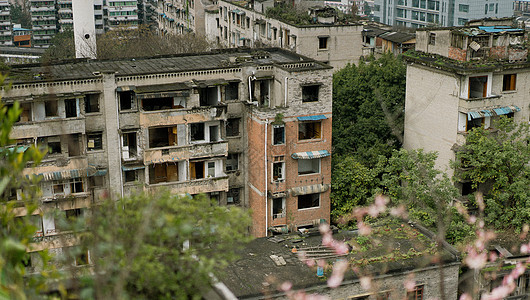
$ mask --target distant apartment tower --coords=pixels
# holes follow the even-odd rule
[[[51,40],[57,32],[57,18],[56,1],[31,0],[31,6],[30,8],[32,24],[33,36],[33,43],[34,47],[49,47]]]
[[[120,26],[127,28],[137,28],[138,24],[138,1],[123,1],[107,0],[107,9],[108,13],[107,20],[108,27],[109,29]]]
[[[445,27],[466,25],[464,24],[471,20],[486,18],[495,18],[512,17],[514,10],[512,1],[500,0],[399,0],[375,0],[374,11],[374,17],[376,21],[390,25],[419,28],[434,24]]]
[[[4,0],[0,1],[0,45],[13,45],[12,38],[12,30],[11,32],[12,26],[10,16],[10,5],[8,1],[7,0]]]
[[[158,0],[156,8],[158,29],[161,34],[181,34],[191,32],[193,32],[199,35],[206,35],[206,28],[207,26],[205,17],[211,10],[210,6],[212,6],[213,2],[209,0],[204,1],[194,0],[176,0],[162,1]]]
[[[58,25],[58,30],[62,31],[69,30],[73,30],[73,19],[72,0],[57,0],[57,14],[59,26]]]

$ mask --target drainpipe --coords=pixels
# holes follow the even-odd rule
[[[121,193],[120,197],[124,197],[123,177],[122,162],[122,154],[123,156],[122,147],[121,137],[120,135],[119,142],[119,164],[120,178],[119,176],[120,181]],[[117,107],[116,112],[116,116],[118,128],[117,129],[120,134],[120,128],[119,109],[120,105],[119,100],[119,98],[115,91],[114,91],[116,102]]]
[[[266,219],[265,230],[266,236],[268,236],[268,200],[267,196],[268,190],[268,174],[267,169],[268,171],[267,154],[267,131],[268,121],[266,118],[265,122],[264,133],[264,147],[265,151],[264,155],[265,173],[265,190],[264,194],[265,202],[265,215]]]
[[[288,77],[285,77],[284,82],[285,92],[284,103],[284,107],[287,107],[288,89]]]

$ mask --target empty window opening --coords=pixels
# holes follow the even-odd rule
[[[286,214],[285,207],[285,198],[273,198],[272,209],[272,215],[273,219],[284,218],[285,218]]]
[[[226,136],[229,137],[239,136],[240,134],[239,126],[240,122],[240,118],[230,118],[232,119],[228,119],[226,123]]]
[[[320,203],[320,194],[318,193],[313,193],[315,194],[310,194],[302,195],[298,196],[298,209],[302,209],[319,207]]]
[[[283,125],[274,125],[273,128],[273,145],[280,145],[285,143],[285,126]]]
[[[129,110],[133,108],[134,92],[132,91],[123,91],[118,93],[120,104],[120,110]]]
[[[82,153],[81,149],[82,145],[80,144],[81,138],[80,139],[80,134],[71,134],[67,136],[68,142],[68,153],[69,157],[80,156]]]
[[[158,127],[156,128],[149,128],[149,148],[166,147],[172,145],[177,145],[177,127]]]
[[[194,124],[190,124],[190,141],[204,141],[205,139],[205,128],[204,123],[192,123]]]
[[[103,141],[102,143],[103,138],[102,133],[89,133],[91,134],[87,134],[87,147],[88,151],[98,150],[102,150],[104,148],[102,147]]]
[[[32,121],[32,116],[31,103],[22,103],[21,102],[20,107],[22,110],[22,111],[19,117],[18,122],[28,122]]]
[[[85,104],[85,113],[93,113],[98,112],[100,111],[99,104],[99,94],[88,94],[90,95],[85,95],[85,100],[84,98]]]
[[[436,41],[436,33],[430,33],[429,38],[429,45],[435,45]]]
[[[92,176],[90,177],[89,178],[89,187],[92,188],[103,187],[104,185],[104,176]]]
[[[320,159],[298,159],[298,175],[302,175],[320,173]]]
[[[237,100],[239,96],[239,82],[230,82],[225,88],[225,99],[228,100]]]
[[[262,106],[268,107],[270,102],[270,81],[268,80],[260,80],[259,83],[259,105]]]
[[[516,74],[504,74],[503,77],[503,91],[514,91],[516,88]]]
[[[81,193],[85,191],[84,188],[83,178],[74,178],[69,180],[70,186],[70,192],[73,193]]]
[[[466,131],[472,130],[474,128],[484,127],[485,119],[486,118],[474,118],[476,119],[467,120],[466,127]]]
[[[89,255],[88,250],[84,249],[86,250],[82,250],[81,253],[77,254],[75,257],[75,265],[77,266],[88,265],[89,263]]]
[[[302,89],[302,102],[315,102],[319,100],[319,85],[309,85],[307,86],[303,86]]]
[[[423,298],[424,286],[422,285],[418,286],[417,286],[411,291],[407,291],[407,300],[423,300]]]
[[[142,109],[146,111],[166,110],[174,108],[174,101],[172,97],[166,97],[162,98],[153,98],[143,99],[142,102]]]
[[[226,160],[226,171],[229,172],[233,172],[237,170],[238,170],[239,166],[238,162],[239,158],[239,154],[237,153],[229,153]]]
[[[240,204],[240,189],[238,188],[231,188],[227,193],[227,204],[231,205],[235,205]]]
[[[65,191],[64,187],[64,183],[61,181],[53,181],[52,184],[52,190],[54,195],[64,195]]]
[[[285,163],[283,162],[274,162],[273,165],[273,171],[272,173],[273,177],[273,181],[283,181],[284,179],[284,169]]]
[[[215,125],[217,126],[209,126],[209,134],[210,142],[215,142],[219,140],[219,126]]]
[[[127,170],[129,171],[124,171],[124,175],[125,181],[126,183],[130,182],[134,182],[138,180],[138,175],[137,170]]]
[[[219,101],[218,96],[218,87],[209,87],[205,88],[200,88],[199,90],[199,94],[200,106],[209,106],[218,105]]]
[[[487,84],[488,76],[480,76],[478,77],[470,77],[469,80],[469,93],[468,98],[480,98],[487,97]]]
[[[475,192],[476,192],[476,188],[474,188],[472,182],[464,182],[460,184],[462,184],[461,191],[461,195],[464,196],[472,194]]]
[[[66,99],[64,100],[65,108],[65,114],[66,118],[78,117],[77,110],[77,99]]]
[[[44,102],[45,106],[45,117],[57,117],[58,115],[58,101],[54,100],[50,100],[52,101],[46,101]]]
[[[328,47],[328,41],[329,37],[318,37],[319,41],[319,49],[327,49]]]
[[[201,162],[191,162],[189,163],[190,173],[190,180],[200,179],[205,178],[204,165],[204,161],[199,161]]]
[[[321,137],[321,123],[322,122],[319,121],[315,122],[303,122],[299,123],[299,140],[314,139],[320,139]]]
[[[155,184],[165,182],[174,182],[179,181],[178,172],[178,168],[177,164],[169,163],[162,163],[158,164],[154,164],[149,166],[149,184]]]
[[[134,157],[137,155],[137,141],[136,132],[131,132],[129,133],[123,133],[123,144],[122,148],[123,154],[123,158],[126,159]]]
[[[75,220],[83,216],[84,214],[84,210],[80,208],[75,209],[65,210],[65,215],[68,220]]]

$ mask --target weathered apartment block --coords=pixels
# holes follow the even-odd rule
[[[9,46],[13,45],[12,36],[12,27],[10,13],[10,5],[8,1],[7,0],[5,1],[0,1],[0,45],[4,45]]]
[[[330,194],[332,83],[331,67],[299,55],[279,49],[272,48],[249,51],[229,50],[202,54],[113,61],[82,60],[60,63],[48,66],[32,65],[13,65],[10,75],[11,89],[2,91],[2,101],[9,105],[18,100],[24,112],[11,132],[19,151],[23,151],[25,145],[36,144],[49,149],[42,164],[35,168],[26,168],[24,173],[41,175],[42,204],[34,217],[39,229],[36,234],[34,251],[47,248],[60,253],[63,246],[71,246],[71,238],[67,244],[52,211],[57,210],[69,217],[83,215],[99,198],[125,196],[137,189],[155,193],[161,189],[168,189],[173,193],[206,194],[221,205],[239,205],[252,211],[253,224],[251,233],[255,236],[265,236],[272,230],[293,229],[314,224],[330,217]],[[20,200],[21,191],[10,191],[11,200]]]
[[[336,68],[341,68],[350,63],[357,63],[362,54],[362,37],[363,25],[359,23],[354,23],[343,20],[339,21],[333,8],[314,7],[308,10],[311,21],[299,24],[276,18],[268,17],[266,13],[268,8],[274,7],[275,2],[271,0],[261,1],[237,1],[219,0],[218,5],[218,22],[217,39],[221,44],[231,47],[245,46],[254,47],[262,45],[283,48],[326,63]]]
[[[210,32],[209,36],[212,37],[212,33],[216,34],[207,28],[214,26],[217,9],[213,2],[214,1],[176,0],[165,1],[159,0],[156,7],[158,31],[162,34],[173,34],[171,35],[193,32],[202,36],[205,36],[207,32]]]
[[[416,51],[410,51],[405,54],[407,62],[407,79],[405,113],[404,147],[409,149],[418,148],[439,152],[437,167],[452,174],[449,164],[455,157],[455,153],[466,140],[467,131],[476,127],[493,128],[495,120],[502,115],[513,117],[516,122],[530,121],[529,96],[530,65],[527,60],[528,51],[525,45],[525,34],[523,29],[514,28],[505,24],[500,25],[493,23],[483,22],[483,26],[477,25],[460,28],[419,29],[416,34]],[[470,193],[469,183],[461,183],[462,194]]]

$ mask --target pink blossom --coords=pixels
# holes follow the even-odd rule
[[[405,280],[404,285],[404,286],[407,291],[411,291],[414,290],[415,286],[416,286],[416,282],[414,280],[409,279]]]
[[[282,283],[280,287],[280,290],[284,292],[290,291],[292,287],[292,283],[288,281],[286,281]]]
[[[370,226],[365,224],[364,222],[360,221],[359,221],[357,225],[358,225],[359,230],[359,234],[365,236],[369,235],[371,232],[371,228]]]
[[[360,282],[361,286],[364,290],[370,290],[371,286],[372,286],[371,279],[371,278],[367,276],[364,276],[360,278]]]
[[[322,223],[319,227],[319,230],[322,235],[326,235],[325,234],[330,232],[331,230],[330,226],[326,223]]]
[[[520,250],[521,253],[526,254],[530,252],[530,243],[526,244],[522,244]]]
[[[322,259],[321,259],[317,261],[317,266],[322,267],[320,268],[325,268],[327,265],[326,261]]]
[[[472,300],[472,298],[470,294],[466,293],[465,293],[461,295],[459,299],[460,300]]]
[[[499,300],[504,298],[508,296],[515,288],[515,284],[511,283],[510,285],[502,285],[493,289],[491,292],[492,293],[484,294],[481,299],[484,300]]]
[[[495,262],[497,260],[498,256],[495,252],[491,251],[489,254],[489,259],[491,262]]]
[[[331,276],[328,280],[327,283],[329,287],[334,288],[338,287],[341,283],[344,277],[344,274],[347,270],[349,265],[347,261],[345,260],[340,260],[335,263],[333,267],[333,271]]]
[[[480,269],[484,267],[487,261],[487,257],[486,253],[477,253],[475,249],[471,249],[468,253],[468,256],[465,258],[464,263],[468,265],[470,268],[475,269]]]
[[[470,216],[468,220],[468,223],[473,224],[477,221],[477,220],[476,216]]]
[[[408,215],[407,214],[406,209],[404,205],[399,205],[398,207],[394,207],[390,210],[390,214],[393,216],[398,217],[407,218]]]

